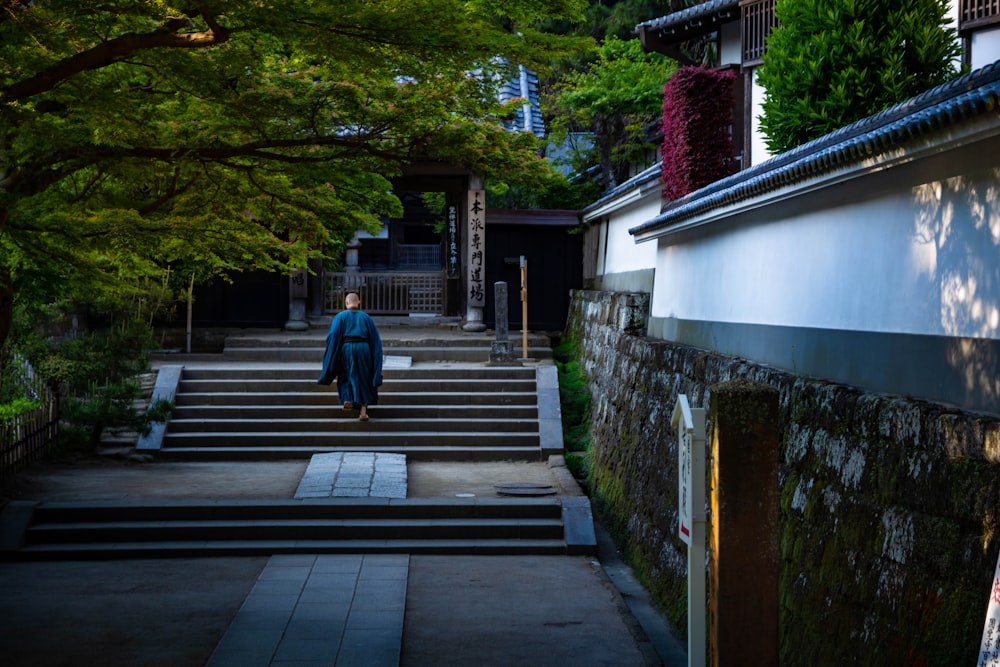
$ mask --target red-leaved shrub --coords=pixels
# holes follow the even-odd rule
[[[663,145],[663,179],[664,195],[667,200],[674,200],[735,172],[737,168],[734,145],[731,132],[734,100],[733,87],[735,74],[730,70],[714,70],[701,67],[686,67],[680,69],[669,79],[664,88]]]

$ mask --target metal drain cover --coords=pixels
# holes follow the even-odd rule
[[[526,496],[551,495],[556,494],[556,489],[550,485],[542,483],[524,482],[496,484],[495,487],[497,493],[501,495]]]

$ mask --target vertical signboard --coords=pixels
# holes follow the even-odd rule
[[[468,281],[468,306],[481,308],[485,306],[484,272],[485,230],[485,205],[484,190],[469,190],[468,230],[467,241]]]
[[[686,395],[680,394],[675,405],[670,424],[676,428],[678,453],[678,536],[688,547],[688,665],[692,667],[703,667],[706,663],[706,640],[705,613],[706,609],[705,540],[705,409],[691,409]]]
[[[457,206],[453,205],[447,205],[447,232],[446,236],[447,248],[447,274],[448,278],[457,278],[459,274],[458,226],[458,215]]]

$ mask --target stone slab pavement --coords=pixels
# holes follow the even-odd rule
[[[382,562],[382,556],[302,556],[0,563],[0,650],[6,667],[89,666],[199,667],[205,665],[372,665],[431,666],[513,665],[642,667],[687,664],[682,644],[618,557],[608,537],[599,529],[599,556],[388,556],[393,562]],[[0,490],[3,498],[51,500],[207,497],[292,498],[302,479],[308,462],[116,463],[83,461],[31,468]],[[547,463],[493,463],[408,465],[410,497],[492,492],[494,484],[520,481],[561,483]],[[336,645],[331,638],[366,637],[360,646]],[[368,634],[340,633],[353,623]],[[291,595],[296,601],[291,607],[272,604]],[[346,606],[332,604],[340,594],[348,595]],[[276,619],[281,632],[269,636]],[[254,626],[265,615],[268,626]]]

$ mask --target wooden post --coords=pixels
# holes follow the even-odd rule
[[[520,294],[522,305],[522,358],[528,359],[528,327],[527,323],[528,315],[527,286],[527,261],[523,254],[520,258],[521,290]]]
[[[710,654],[713,667],[733,665],[778,665],[778,602],[779,548],[777,456],[780,430],[777,389],[764,385],[737,381],[711,387],[711,467],[710,480],[711,514],[709,577]]]

